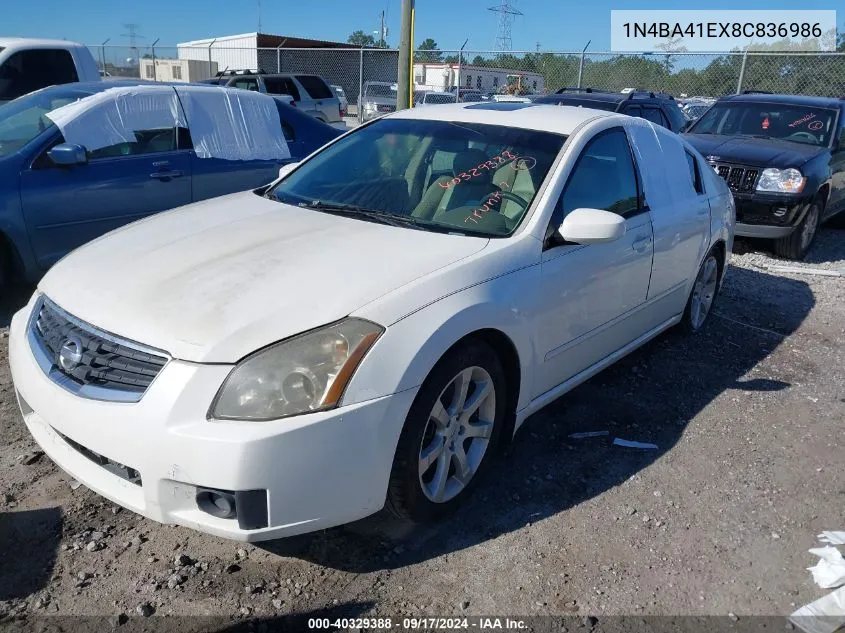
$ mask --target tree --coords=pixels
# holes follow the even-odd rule
[[[687,48],[682,45],[683,37],[669,37],[662,43],[657,45],[658,48],[666,53],[664,63],[664,67],[667,73],[672,73],[677,57],[671,53],[677,53],[686,52]]]
[[[375,40],[372,35],[364,33],[364,30],[356,30],[349,36],[347,41],[348,43],[363,47],[371,47],[375,46]]]
[[[843,30],[837,35],[837,51],[841,52],[845,52],[845,26],[843,26]]]
[[[439,51],[437,43],[431,38],[427,38],[420,43],[417,50],[416,59],[421,62],[435,63],[442,61],[442,53]]]

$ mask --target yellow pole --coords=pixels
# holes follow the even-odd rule
[[[414,46],[415,16],[415,8],[414,3],[412,3],[411,14],[411,43],[409,60],[410,58],[409,77],[409,103],[408,107],[412,109],[414,98],[413,96],[414,92]]]

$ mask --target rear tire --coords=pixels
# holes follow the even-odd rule
[[[781,257],[792,260],[800,260],[805,257],[816,235],[821,215],[821,205],[817,199],[811,205],[803,219],[791,234],[774,242],[774,253]]]
[[[680,323],[681,329],[688,334],[694,334],[703,329],[715,303],[718,293],[722,270],[724,263],[719,253],[715,250],[711,250],[701,265],[698,272]]]
[[[506,418],[507,402],[506,378],[500,360],[492,349],[482,341],[470,340],[450,350],[434,367],[420,389],[408,414],[395,453],[386,502],[386,509],[397,518],[415,523],[429,522],[451,513],[464,501],[494,458]]]

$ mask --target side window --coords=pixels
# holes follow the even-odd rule
[[[702,194],[704,193],[701,175],[698,162],[692,154],[687,151],[686,156],[694,189],[697,194]]]
[[[668,123],[659,108],[651,107],[644,107],[642,117],[651,122],[664,127],[668,128]]]
[[[478,89],[480,90],[482,86],[482,79],[481,75],[478,75],[477,78],[476,84]]]
[[[88,151],[88,160],[159,153],[177,150],[177,128],[170,127],[152,129],[134,130],[135,141],[120,143],[93,150]]]
[[[78,77],[72,56],[67,50],[57,49],[36,49],[32,50],[21,51],[10,56],[0,67],[0,99],[13,99],[48,86],[70,83],[78,81]]]
[[[622,215],[631,214],[639,209],[637,180],[631,151],[626,134],[621,128],[614,128],[598,135],[587,145],[580,155],[565,187],[555,219],[559,224],[568,213],[578,208],[590,208],[606,210]]]
[[[312,99],[318,100],[321,99],[330,99],[336,97],[323,79],[317,76],[311,75],[297,75],[296,78]]]
[[[291,96],[296,102],[301,100],[299,91],[297,87],[291,79],[287,77],[283,77],[279,78],[265,78],[265,83],[269,94],[283,94]],[[272,82],[273,90],[269,87],[271,86],[270,82]]]
[[[642,108],[638,105],[631,105],[623,108],[621,112],[629,116],[636,117],[642,117],[643,115]]]
[[[679,131],[683,128],[687,121],[676,102],[669,102],[666,106],[665,114],[667,114],[671,124],[671,129],[674,131]]]
[[[257,79],[253,78],[237,78],[231,85],[231,86],[239,89],[243,89],[251,91],[259,91],[259,87]]]

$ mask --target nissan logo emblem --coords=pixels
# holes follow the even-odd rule
[[[82,359],[83,349],[83,342],[77,337],[69,337],[63,344],[59,351],[58,358],[58,364],[64,372],[70,372],[79,365]]]

